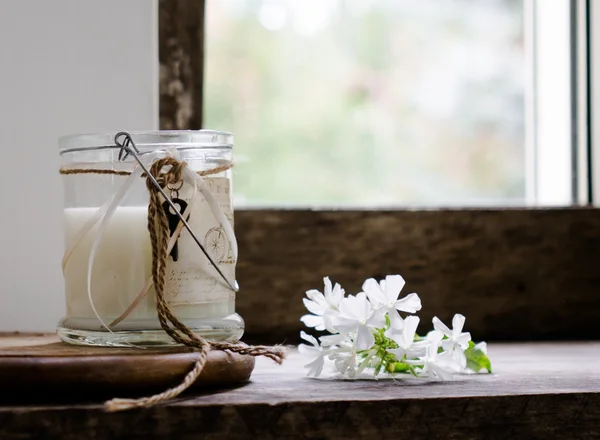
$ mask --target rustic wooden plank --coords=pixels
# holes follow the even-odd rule
[[[322,287],[322,276],[329,276],[346,288],[348,293],[357,293],[364,279],[399,273],[407,280],[406,293],[418,291],[423,301],[422,322],[428,327],[434,315],[449,321],[453,313],[460,312],[467,317],[466,328],[478,340],[499,340],[598,339],[600,333],[600,210],[574,207],[570,209],[505,209],[370,211],[254,210],[237,210],[236,229],[240,250],[237,276],[241,286],[237,299],[237,310],[246,321],[246,341],[297,343],[302,324],[298,319],[306,312],[301,301],[306,289]]]
[[[57,334],[39,333],[6,332],[0,332],[0,349],[11,347],[22,347],[56,342],[58,338]]]
[[[282,368],[260,359],[250,384],[240,388],[192,397],[165,406],[114,414],[105,413],[98,404],[0,406],[0,439],[54,438],[89,439],[140,438],[275,439],[279,438],[302,439],[370,439],[374,438],[481,439],[533,438],[556,439],[600,438],[600,343],[538,343],[534,344],[490,344],[490,351],[495,374],[462,377],[452,382],[426,382],[415,379],[395,381],[344,381],[311,379],[303,377],[302,360],[293,352]]]
[[[204,53],[204,0],[159,0],[159,51],[160,73],[159,98],[160,126],[161,130],[188,129],[200,129],[202,125],[202,105]]]

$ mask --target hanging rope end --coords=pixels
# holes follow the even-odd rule
[[[266,357],[272,360],[278,364],[278,365],[282,365],[284,360],[287,358],[288,350],[285,346],[281,345],[276,345],[272,346],[249,346],[250,350],[249,354],[253,356],[261,356]]]
[[[133,399],[115,398],[104,403],[104,407],[105,411],[110,413],[128,410],[141,407],[142,406],[138,400]]]
[[[286,358],[287,356],[288,351],[287,350],[284,346],[280,345],[278,345],[271,347],[267,347],[270,349],[268,353],[272,356],[267,356],[270,358],[275,361],[278,365],[281,365]]]

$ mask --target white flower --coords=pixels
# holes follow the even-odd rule
[[[366,350],[373,346],[375,340],[371,328],[380,328],[385,326],[385,317],[380,313],[378,313],[374,310],[365,293],[361,292],[355,296],[349,296],[341,300],[339,307],[339,314],[334,323],[335,328],[340,332],[351,333],[356,333],[355,345],[358,350]]]
[[[375,379],[378,373],[394,371],[442,380],[452,379],[455,373],[475,372],[468,368],[465,352],[472,345],[470,332],[463,332],[465,317],[459,314],[454,315],[451,329],[436,317],[432,319],[434,328],[424,339],[416,335],[420,319],[416,316],[401,317],[400,312],[412,314],[421,309],[421,300],[415,292],[400,298],[405,282],[401,275],[389,275],[383,280],[367,279],[363,284],[361,292],[354,296],[346,296],[339,284],[333,285],[328,277],[324,278],[324,291],[308,290],[303,301],[309,313],[300,319],[305,325],[328,333],[317,338],[301,332],[302,339],[307,342],[300,345],[298,349],[308,360],[306,366],[308,376],[319,377],[323,372],[326,363],[337,374],[333,377],[347,379]],[[486,343],[479,343],[473,347],[480,352],[473,354],[473,361],[486,365],[488,361],[482,355],[487,353]],[[394,363],[390,369],[386,363],[394,358],[403,363]],[[379,337],[385,331],[386,340]],[[390,344],[398,348],[389,348]]]
[[[322,372],[324,364],[324,359],[328,352],[324,350],[313,336],[309,335],[302,331],[300,337],[312,345],[300,344],[298,348],[299,352],[311,360],[309,363],[304,366],[308,369],[307,376],[318,377]]]
[[[448,339],[442,340],[441,345],[444,350],[448,351],[454,360],[459,364],[462,369],[466,368],[467,361],[464,352],[468,347],[472,336],[467,332],[462,332],[466,318],[460,314],[455,314],[452,321],[453,327],[451,331],[439,318],[434,317],[432,322],[435,330],[442,333]]]
[[[444,335],[441,332],[433,331],[428,334],[427,339],[428,344],[425,355],[418,360],[406,360],[403,362],[416,366],[415,370],[417,375],[433,377],[443,380],[453,380],[453,374],[460,372],[460,367],[447,352],[438,353],[438,351]]]
[[[415,316],[409,316],[404,321],[404,326],[402,330],[398,331],[392,331],[387,335],[397,343],[399,348],[393,349],[388,349],[387,351],[395,355],[397,360],[401,361],[404,357],[409,358],[419,357],[424,355],[429,341],[424,341],[414,342],[416,332],[420,319]]]
[[[400,293],[405,284],[403,277],[399,275],[390,275],[379,283],[373,278],[367,279],[363,284],[362,288],[376,308],[384,308],[390,319],[390,326],[396,329],[401,329],[403,325],[403,321],[398,312],[399,311],[414,313],[421,309],[421,301],[419,297],[416,293],[412,293],[401,299],[398,299]]]
[[[347,343],[351,343],[350,337],[346,334],[335,334],[333,335],[324,335],[319,338],[322,347],[331,347],[339,345],[345,342]]]
[[[346,345],[342,345],[330,353],[329,359],[333,361],[336,369],[344,378],[354,379],[357,375],[357,364],[356,351],[354,347]]]
[[[301,321],[308,327],[313,327],[317,330],[327,330],[331,332],[335,332],[332,323],[335,318],[338,314],[338,310],[340,302],[344,296],[344,290],[337,282],[333,288],[329,277],[324,277],[324,292],[322,293],[314,289],[305,292],[309,299],[304,298],[303,301],[306,307],[313,315],[306,315],[302,316]]]

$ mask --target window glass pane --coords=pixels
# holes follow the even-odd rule
[[[525,201],[524,107],[525,61],[523,46],[523,0],[207,0],[204,127],[232,131],[236,137],[235,195],[237,206],[294,205],[347,205],[364,206],[505,204]]]

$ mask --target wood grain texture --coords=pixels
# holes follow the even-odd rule
[[[463,376],[452,382],[434,382],[417,380],[343,381],[304,378],[303,359],[293,352],[282,367],[260,358],[250,383],[239,388],[187,398],[165,406],[114,414],[105,413],[97,404],[64,405],[0,405],[0,436],[3,440],[41,438],[98,439],[195,438],[218,439],[359,439],[392,438],[465,440],[470,439],[600,439],[600,343],[538,343],[534,344],[490,344],[494,375]]]
[[[198,359],[199,353],[190,348],[182,347],[135,349],[73,346],[59,341],[56,336],[29,337],[0,337],[0,401],[24,400],[30,402],[59,397],[63,400],[72,400],[84,396],[88,399],[104,397],[123,397],[160,392],[180,383]],[[254,357],[219,351],[210,351],[206,366],[193,386],[197,388],[209,388],[234,386],[248,381],[255,364]],[[36,339],[38,344],[32,345]]]
[[[431,318],[437,315],[447,323],[455,312],[467,316],[466,329],[478,340],[600,339],[600,234],[600,211],[595,209],[516,209],[400,211],[346,211],[240,210],[236,212],[236,229],[240,250],[237,274],[241,289],[237,297],[236,309],[246,321],[245,341],[296,343],[303,324],[298,320],[306,312],[302,303],[305,291],[311,288],[321,289],[324,275],[341,284],[348,293],[356,293],[367,277],[381,278],[388,274],[402,274],[407,282],[404,293],[417,292],[422,298],[421,331],[431,328]]]
[[[197,129],[202,128],[202,104],[204,53],[204,0],[159,0],[159,51],[160,73],[159,96],[160,130]]]

